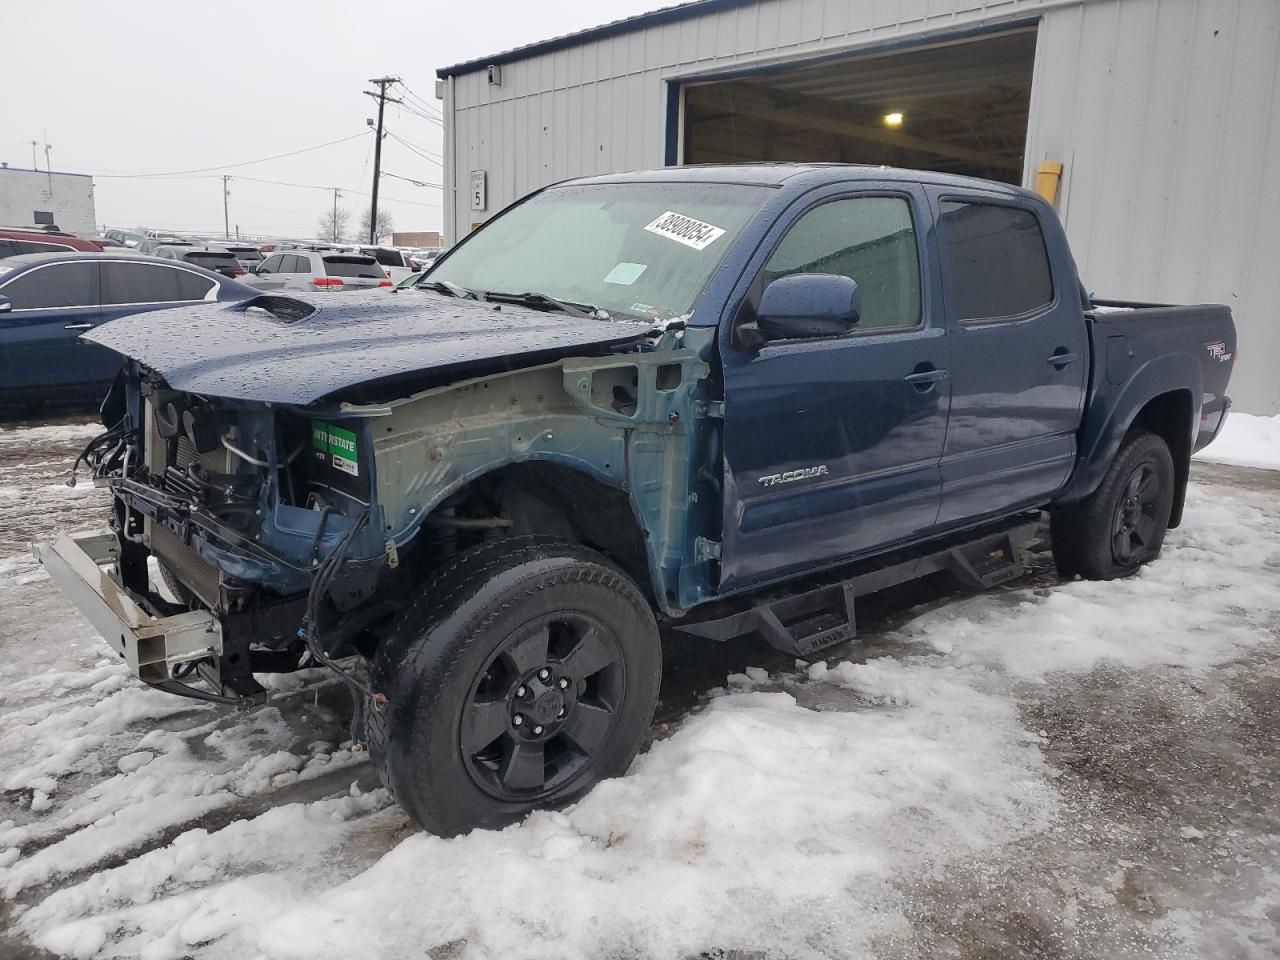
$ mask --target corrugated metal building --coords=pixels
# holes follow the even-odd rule
[[[1035,186],[1043,166],[1088,288],[1109,297],[1177,302],[1222,301],[1235,308],[1241,347],[1232,392],[1239,410],[1271,414],[1280,408],[1280,157],[1280,0],[702,0],[440,70],[445,119],[445,232],[452,239],[539,185],[575,176],[680,163],[799,159],[875,163],[949,170]]]
[[[37,228],[54,224],[67,232],[93,234],[97,232],[92,176],[85,175],[24,169],[0,166],[0,225]]]

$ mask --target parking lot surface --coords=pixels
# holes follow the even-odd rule
[[[0,957],[282,958],[372,956],[488,957],[1273,958],[1280,947],[1280,473],[1195,463],[1184,526],[1170,533],[1161,559],[1128,582],[1060,583],[1041,544],[1027,576],[990,595],[961,595],[936,578],[867,603],[859,640],[806,665],[754,644],[672,643],[654,738],[626,777],[602,784],[576,806],[505,829],[447,841],[420,833],[391,802],[347,736],[347,692],[320,671],[274,680],[266,706],[244,713],[175,698],[138,685],[30,558],[31,539],[103,522],[104,493],[64,482],[68,463],[94,429],[78,419],[0,427]]]

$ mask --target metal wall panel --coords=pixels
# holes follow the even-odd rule
[[[766,0],[582,43],[502,65],[502,85],[490,86],[484,71],[461,74],[446,80],[445,122],[452,135],[445,172],[445,233],[451,241],[466,233],[472,222],[484,219],[535,187],[567,177],[663,165],[666,140],[666,82],[751,64],[817,56],[893,40],[1036,16],[1044,10],[1088,0]],[[488,171],[489,208],[478,215],[470,211],[468,175],[474,168]],[[508,109],[516,111],[515,142],[503,137]]]
[[[1232,390],[1239,409],[1262,413],[1280,412],[1280,380],[1271,373],[1280,356],[1280,98],[1280,2],[1274,0],[764,0],[535,55],[503,65],[501,86],[490,86],[482,70],[446,80],[445,228],[450,241],[533,188],[568,177],[663,165],[667,133],[667,83],[733,70],[1040,17],[1024,182],[1032,185],[1037,164],[1045,158],[1065,163],[1058,204],[1087,286],[1101,294],[1136,299],[1228,302],[1236,311],[1242,349]],[[468,172],[479,169],[488,171],[488,210],[474,214],[469,207]]]
[[[1230,391],[1239,410],[1267,414],[1280,413],[1280,379],[1273,374],[1280,357],[1280,86],[1280,3],[1272,0],[1112,0],[1048,12],[1040,27],[1027,150],[1028,176],[1044,158],[1065,163],[1058,206],[1086,286],[1100,295],[1171,302],[1223,302],[1233,306],[1241,346]]]

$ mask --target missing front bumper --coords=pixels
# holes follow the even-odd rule
[[[33,552],[62,592],[73,602],[113,649],[124,659],[136,677],[154,686],[170,684],[174,666],[192,661],[220,657],[223,647],[222,626],[214,615],[205,611],[194,611],[158,618],[143,610],[106,567],[118,560],[118,544],[114,532],[104,530],[60,535],[55,540],[33,544]]]

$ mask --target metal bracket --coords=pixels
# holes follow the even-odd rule
[[[721,543],[704,537],[695,538],[694,549],[695,560],[699,562],[704,562],[710,560],[718,560],[721,555]]]

